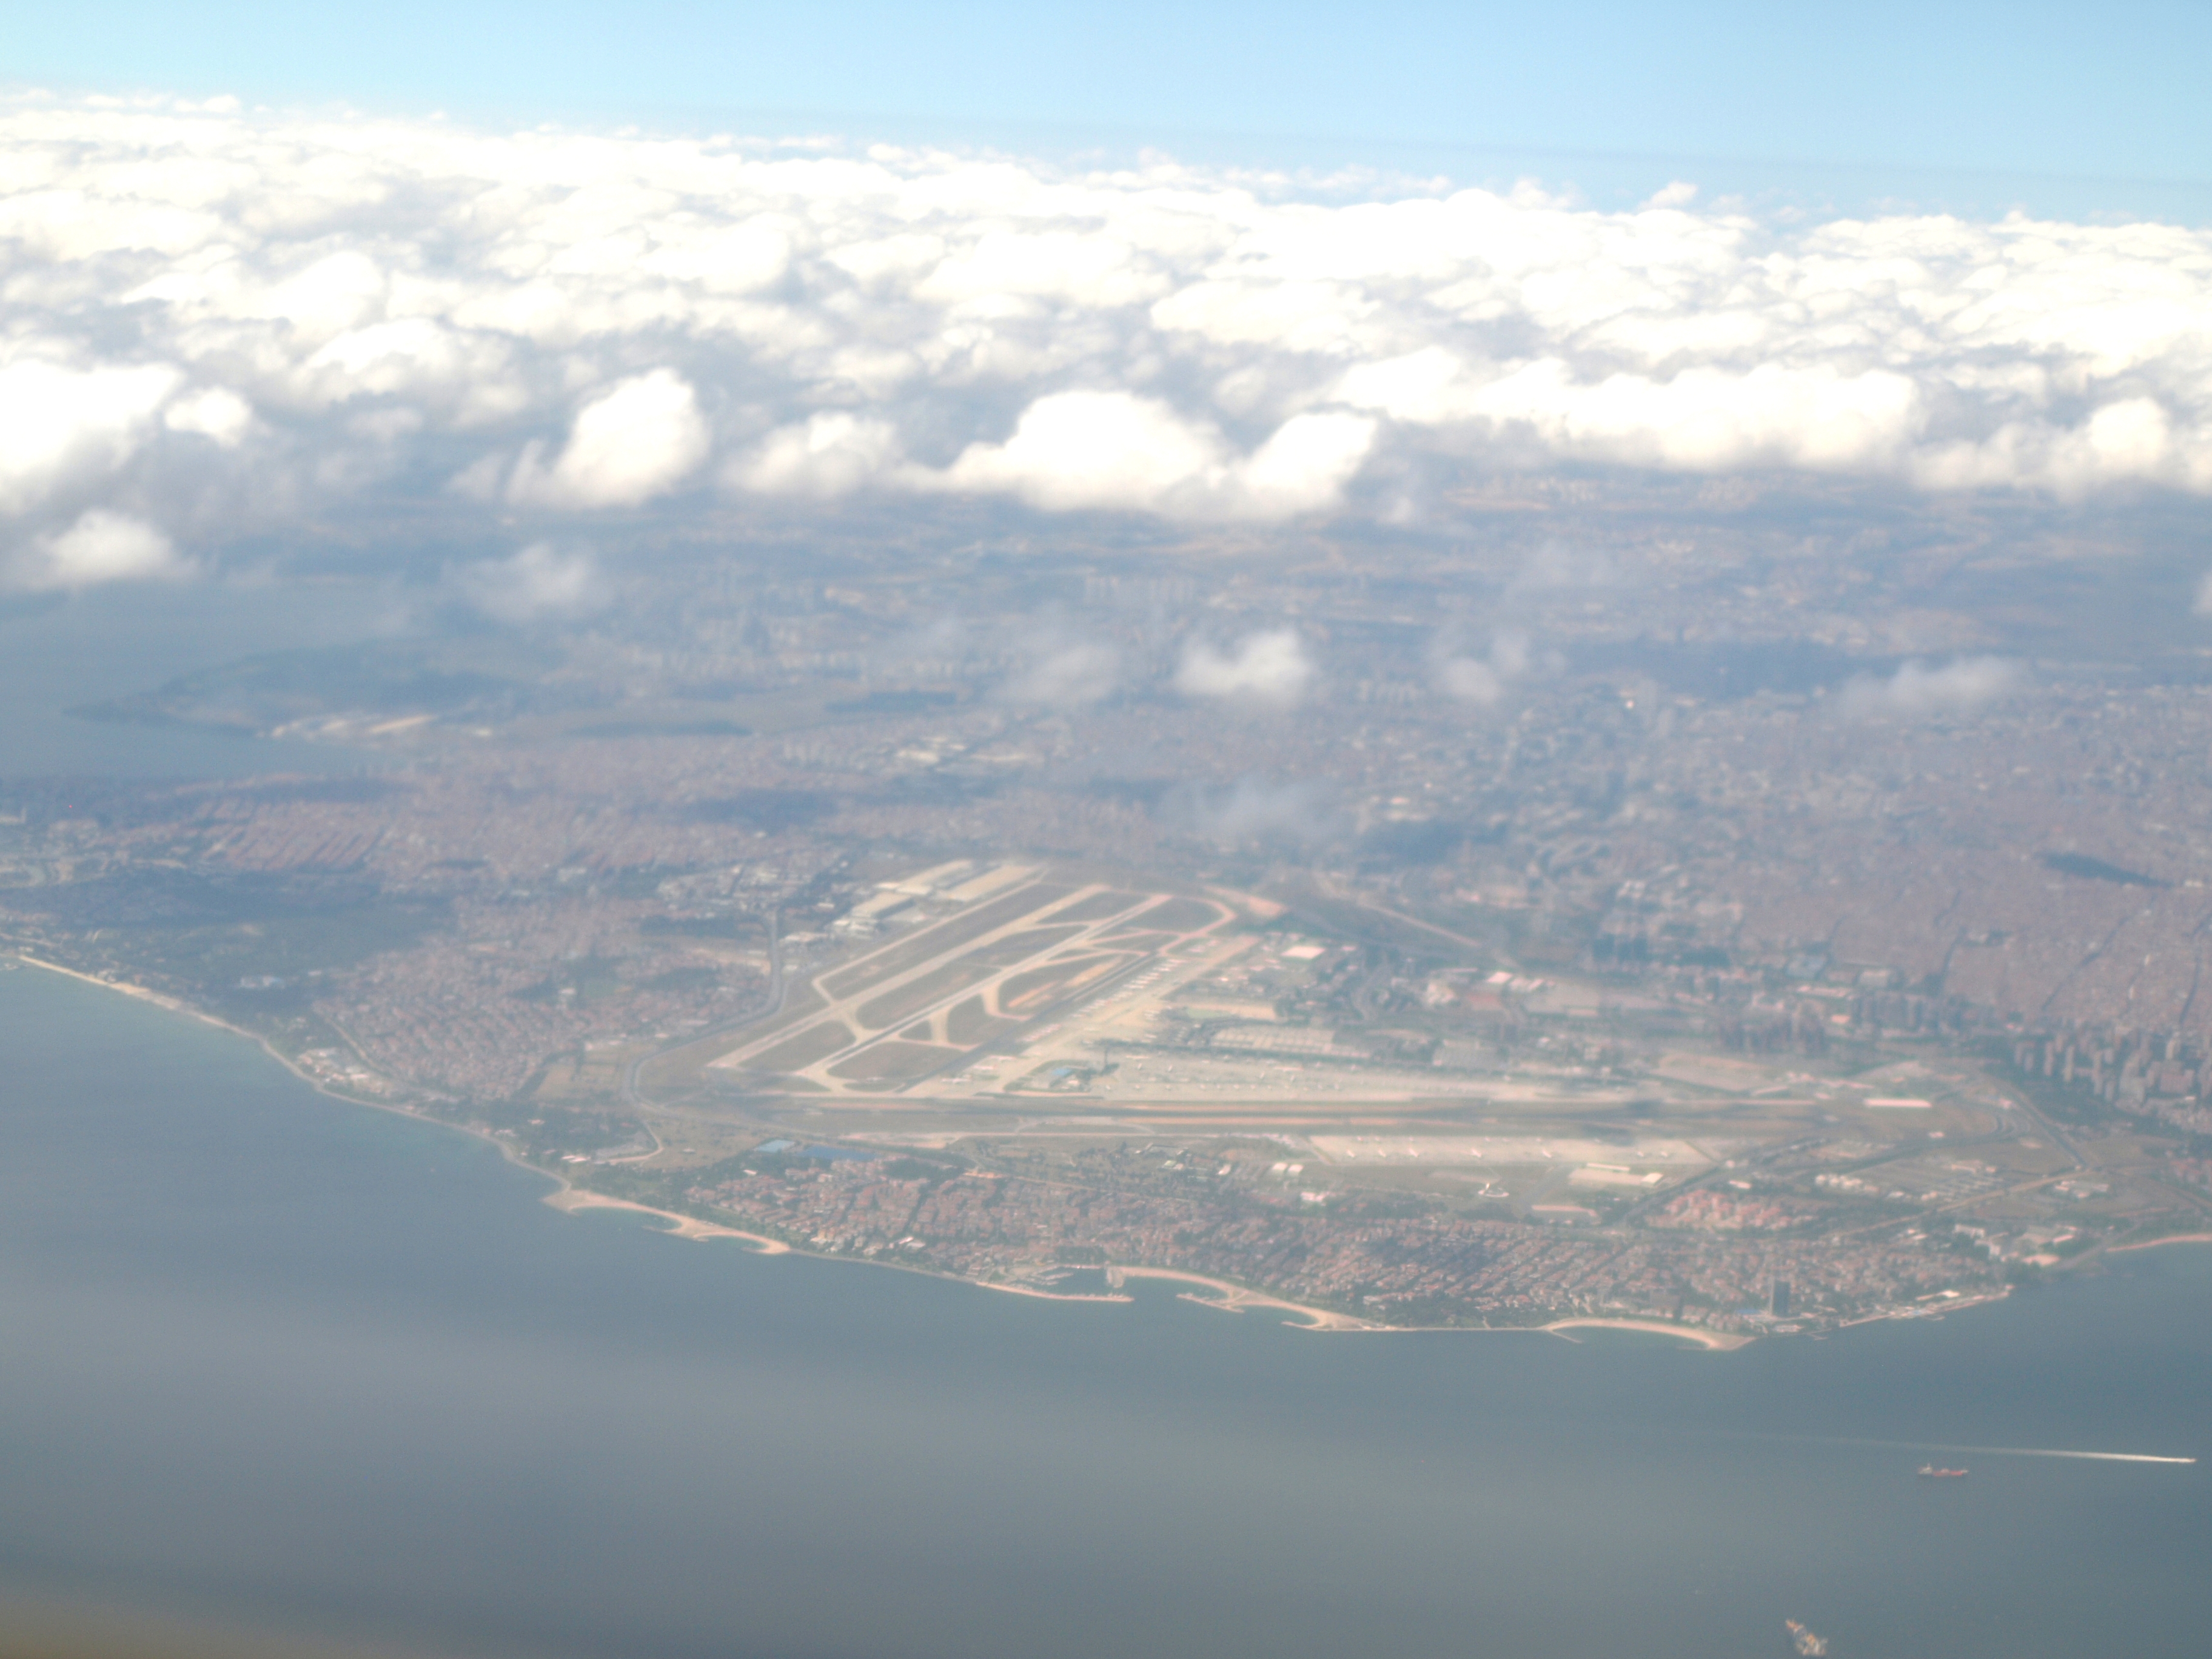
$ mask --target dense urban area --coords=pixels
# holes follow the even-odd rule
[[[1940,1310],[2203,1222],[2212,1194],[2212,988],[2206,988],[2212,627],[2176,604],[2154,620],[2102,616],[2074,577],[1972,522],[1889,562],[1745,521],[1592,555],[1608,505],[1539,495],[1492,504],[1532,527],[1490,548],[1065,544],[983,535],[956,553],[668,548],[629,571],[617,603],[558,635],[472,631],[242,660],[76,711],[318,744],[334,764],[227,782],[18,782],[0,805],[0,927],[22,957],[152,990],[248,1030],[331,1090],[467,1126],[586,1193],[762,1241],[1061,1295],[1112,1295],[1123,1270],[1165,1270],[1351,1323],[1529,1323],[1614,1316],[1732,1336]]]

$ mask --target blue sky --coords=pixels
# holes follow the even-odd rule
[[[76,90],[156,89],[288,102],[331,100],[483,118],[879,126],[903,135],[1031,140],[1034,148],[1144,143],[1305,161],[1404,156],[1413,166],[1458,149],[2097,179],[2212,183],[2212,134],[2202,83],[2212,55],[2212,3],[2157,0],[2101,6],[1862,3],[1820,9],[1747,3],[1527,5],[1167,3],[1156,0],[1077,6],[969,0],[927,6],[845,0],[763,5],[678,0],[481,0],[460,4],[392,0],[376,6],[87,0],[82,4],[12,7],[0,77]]]

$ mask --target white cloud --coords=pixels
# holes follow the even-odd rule
[[[156,526],[136,517],[95,507],[84,512],[67,529],[38,540],[12,573],[16,586],[33,588],[74,590],[114,581],[178,578],[191,574],[191,563],[179,556],[168,538]]]
[[[2031,491],[2070,500],[2114,489],[2212,493],[2212,230],[1911,215],[1801,222],[1763,220],[1674,183],[1633,210],[1601,211],[1529,188],[1334,195],[1164,161],[1094,173],[944,151],[531,131],[501,135],[441,122],[288,117],[148,100],[121,106],[27,96],[0,102],[0,226],[10,278],[0,304],[0,514],[35,528],[101,502],[130,500],[181,523],[155,491],[222,484],[238,514],[301,523],[338,501],[457,480],[451,502],[581,513],[662,499],[709,474],[736,492],[828,499],[861,490],[1006,495],[1045,511],[1133,511],[1184,520],[1271,521],[1368,509],[1358,482],[1422,470],[1446,494],[1451,468],[1632,468],[1697,475],[1793,469],[1929,490]]]
[[[1002,695],[1013,702],[1064,708],[1090,706],[1103,700],[1118,690],[1122,676],[1121,653],[1109,641],[1076,639],[1048,633],[1030,655],[1030,660],[1011,675],[1003,687]]]
[[[781,427],[726,469],[723,478],[732,488],[766,494],[832,497],[845,495],[878,481],[896,462],[899,448],[896,429],[888,422],[839,410],[815,413],[805,422]]]
[[[1365,460],[1376,436],[1376,422],[1361,416],[1340,411],[1301,414],[1283,423],[1235,472],[1245,516],[1273,519],[1334,506],[1342,489]]]
[[[482,561],[459,569],[453,579],[468,601],[493,619],[515,624],[586,616],[603,607],[610,597],[609,586],[591,555],[579,551],[562,552],[545,542],[526,546],[507,559]]]
[[[1885,368],[1844,374],[1831,364],[1687,368],[1668,377],[1619,371],[1592,378],[1561,357],[1538,358],[1499,374],[1430,348],[1402,358],[1348,370],[1336,392],[1345,402],[1406,422],[1528,440],[1555,456],[1611,461],[1674,471],[1708,472],[1780,466],[1874,474],[1888,473],[1925,425],[1921,391],[1910,378]]]
[[[251,405],[236,393],[216,386],[176,400],[164,411],[163,424],[172,431],[197,434],[209,439],[225,448],[236,447],[250,430],[254,415]]]
[[[1104,507],[1158,508],[1174,497],[1201,495],[1224,470],[1223,445],[1213,429],[1186,420],[1164,402],[1121,392],[1069,392],[1042,398],[1024,410],[1012,435],[1002,444],[975,443],[962,454],[945,477],[956,489],[1014,493],[1040,507],[1054,509]]]
[[[1376,426],[1370,417],[1341,411],[1303,414],[1289,419],[1249,456],[1236,457],[1212,422],[1187,419],[1164,401],[1122,392],[1068,392],[1042,398],[1027,408],[1004,444],[973,444],[935,483],[962,491],[1012,494],[1043,508],[1145,510],[1190,519],[1280,519],[1333,506],[1368,453]]]
[[[1164,805],[1170,820],[1187,819],[1199,837],[1228,847],[1261,837],[1287,836],[1304,840],[1324,839],[1342,827],[1330,810],[1322,791],[1312,783],[1301,781],[1273,782],[1247,777],[1226,789],[1200,787],[1170,799]]]
[[[1605,587],[1621,581],[1624,574],[1607,550],[1549,539],[1530,552],[1510,581],[1508,591],[1516,594],[1554,592],[1566,589]]]
[[[36,506],[65,489],[94,483],[113,474],[136,453],[163,400],[170,394],[179,377],[173,369],[162,366],[73,368],[33,358],[0,365],[0,513],[20,512]]]
[[[1837,707],[1843,718],[1910,720],[1973,712],[2014,692],[2022,679],[2017,665],[2001,659],[1984,656],[1958,659],[1937,667],[1908,661],[1887,678],[1862,675],[1844,685]]]
[[[1177,689],[1188,696],[1232,700],[1276,708],[1292,708],[1304,699],[1316,672],[1298,632],[1287,628],[1253,632],[1243,636],[1231,652],[1224,653],[1207,641],[1194,639],[1186,647],[1175,682]]]
[[[511,350],[503,342],[453,329],[428,318],[413,317],[376,322],[336,335],[307,357],[291,382],[295,395],[306,403],[338,404],[365,398],[402,399],[413,409],[434,412],[456,428],[465,429],[526,411],[528,398],[509,374]]]
[[[1508,629],[1495,635],[1486,654],[1476,655],[1455,648],[1449,640],[1440,640],[1432,655],[1433,676],[1437,689],[1448,697],[1484,708],[1493,707],[1503,699],[1510,685],[1528,672],[1532,660],[1531,644],[1526,633]]]
[[[705,461],[710,442],[694,388],[674,371],[664,368],[624,380],[579,410],[568,443],[550,467],[540,465],[537,445],[525,451],[508,484],[508,498],[520,505],[592,508],[634,506],[676,489]]]

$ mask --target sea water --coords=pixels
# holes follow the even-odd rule
[[[1130,1306],[1038,1302],[908,1273],[670,1239],[635,1215],[562,1215],[538,1201],[550,1183],[458,1133],[319,1097],[241,1040],[109,992],[26,968],[0,974],[0,1620],[9,1608],[131,1609],[159,1627],[311,1636],[429,1653],[662,1656],[1654,1656],[1708,1659],[1781,1653],[1786,1617],[1827,1635],[1837,1659],[2204,1653],[2212,1501],[2206,1467],[2065,1461],[1933,1449],[1962,1446],[2212,1455],[2212,1250],[2147,1251],[1987,1309],[1712,1354],[1626,1334],[1320,1334],[1143,1290]],[[1917,1480],[1929,1460],[1971,1468],[1966,1481]]]
[[[89,719],[70,711],[151,690],[174,677],[260,653],[357,642],[391,632],[401,611],[390,593],[370,583],[357,580],[281,586],[251,583],[118,584],[75,595],[0,595],[0,779],[216,779],[283,773],[350,773],[391,764],[392,756],[329,743],[251,738],[207,726]]]

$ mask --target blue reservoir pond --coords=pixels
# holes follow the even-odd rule
[[[2205,1468],[1942,1451],[1961,1446],[2212,1454],[2212,1249],[2145,1251],[1982,1310],[1710,1354],[1632,1334],[1318,1334],[1143,1288],[1131,1306],[1050,1303],[890,1271],[670,1239],[635,1215],[562,1215],[538,1201],[550,1184],[461,1134],[320,1097],[237,1038],[98,988],[21,968],[0,978],[0,1607],[123,1608],[178,1629],[301,1636],[431,1654],[769,1656],[1772,1656],[1791,1617],[1829,1637],[1835,1656],[2202,1656],[2212,1626],[2212,1489]],[[1929,1460],[1970,1468],[1965,1481],[1917,1480]]]

